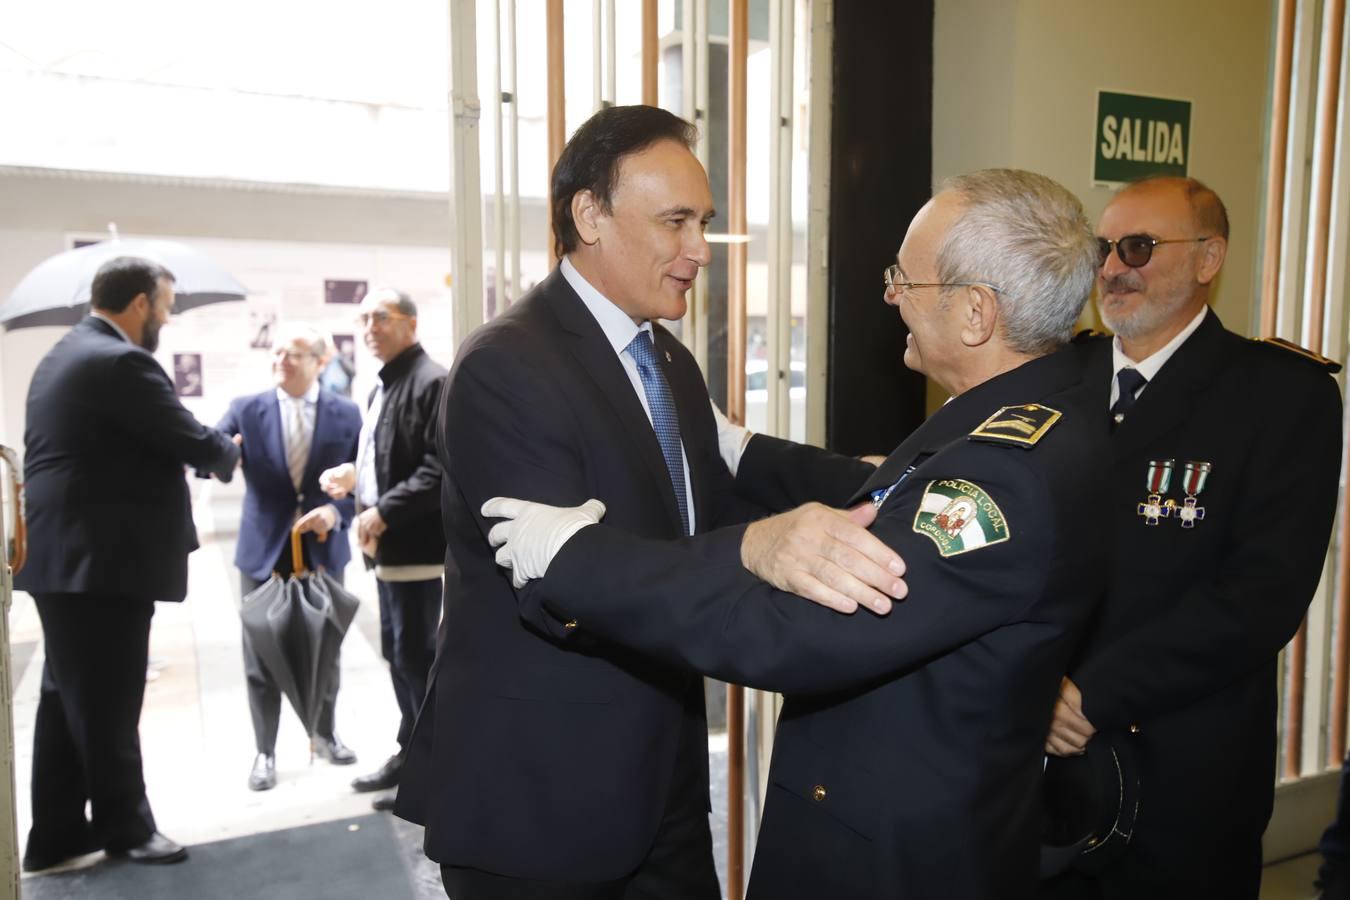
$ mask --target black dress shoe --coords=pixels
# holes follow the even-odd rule
[[[26,872],[38,871],[54,867],[102,848],[90,834],[82,839],[77,845],[61,851],[47,852],[29,846],[22,859],[22,869]]]
[[[391,789],[397,786],[404,761],[402,755],[396,755],[390,757],[382,767],[374,773],[354,779],[352,783],[353,789],[358,792],[368,792]]]
[[[397,791],[389,791],[375,797],[372,801],[371,805],[374,810],[379,811],[390,811],[394,808],[397,794]]]
[[[255,759],[248,780],[248,788],[253,791],[263,791],[272,789],[276,785],[275,758],[273,754],[259,753]]]
[[[328,760],[332,765],[351,765],[357,761],[357,754],[340,741],[337,735],[326,738],[322,737],[315,737],[312,741],[312,747],[315,755]]]
[[[125,859],[130,862],[141,864],[168,864],[180,862],[187,859],[188,853],[187,848],[171,840],[159,832],[155,832],[143,843],[134,847],[123,849],[110,849],[106,852],[111,856]]]

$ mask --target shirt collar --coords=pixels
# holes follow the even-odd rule
[[[313,405],[317,403],[320,388],[317,378],[314,382],[303,396],[307,405]],[[275,391],[278,401],[284,403],[296,399],[279,387],[276,387]]]
[[[134,343],[129,336],[119,324],[107,316],[103,314],[100,310],[94,309],[89,314],[100,319],[112,327],[123,340],[129,343]]]
[[[568,257],[564,257],[560,264],[562,274],[600,326],[616,355],[624,351],[641,330],[651,332],[652,328],[650,321],[644,321],[641,326],[636,325],[631,318],[587,281],[575,268]]]
[[[1129,367],[1135,368],[1144,378],[1151,382],[1165,364],[1176,351],[1198,328],[1203,321],[1208,311],[1207,304],[1199,312],[1190,323],[1167,344],[1142,361],[1133,361],[1124,353],[1121,340],[1118,335],[1113,338],[1113,378],[1123,369]]]

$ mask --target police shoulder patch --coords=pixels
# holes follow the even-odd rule
[[[1276,337],[1269,337],[1265,338],[1252,338],[1258,343],[1284,350],[1297,355],[1324,368],[1332,374],[1340,372],[1342,367],[1339,363],[1292,342]]]
[[[969,439],[1018,446],[1026,450],[1036,445],[1062,416],[1059,411],[1037,404],[1026,404],[1017,406],[1003,407],[969,434]]]
[[[925,489],[912,528],[914,532],[924,535],[934,542],[943,557],[950,557],[1007,541],[1010,537],[1009,525],[995,501],[978,484],[962,479],[955,478],[930,481]]]

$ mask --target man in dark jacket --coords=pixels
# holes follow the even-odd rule
[[[354,490],[360,509],[356,523],[358,542],[375,569],[380,605],[382,652],[388,663],[401,717],[397,738],[400,748],[378,771],[352,781],[355,791],[384,791],[397,786],[406,748],[423,697],[434,654],[446,544],[440,518],[441,466],[435,451],[437,412],[446,369],[434,362],[416,340],[417,307],[404,292],[379,287],[363,299],[360,316],[365,344],[384,365],[370,398],[356,463],[324,472],[321,483],[333,498]],[[376,798],[376,809],[391,808],[392,795]]]
[[[1228,219],[1218,195],[1192,178],[1156,178],[1126,187],[1106,206],[1097,229],[1102,252],[1098,283],[1100,312],[1116,337],[1079,341],[1102,415],[1114,422],[1111,506],[1098,511],[1098,523],[1113,532],[1114,565],[1102,614],[1064,682],[1046,749],[1057,756],[1079,753],[1091,739],[1129,742],[1139,766],[1140,807],[1131,839],[1120,860],[1093,877],[1069,873],[1047,888],[1046,895],[1067,900],[1207,897],[1256,900],[1261,879],[1262,835],[1272,811],[1276,753],[1277,655],[1298,629],[1321,576],[1336,502],[1341,443],[1341,403],[1336,383],[1314,355],[1243,338],[1225,329],[1208,303],[1210,289],[1226,258]]]
[[[173,275],[147,260],[119,256],[99,269],[92,285],[92,314],[73,328],[38,364],[28,392],[25,472],[30,542],[29,560],[15,586],[32,594],[43,626],[45,659],[35,730],[32,787],[33,822],[23,862],[24,870],[43,869],[98,848],[135,862],[164,863],[186,859],[187,850],[159,833],[145,793],[138,730],[144,692],[150,624],[156,601],[181,602],[187,591],[187,555],[198,546],[184,473],[187,464],[229,481],[241,451],[229,438],[197,421],[175,396],[171,380],[151,355],[173,306]]]
[[[488,536],[516,583],[545,576],[517,594],[518,612],[534,629],[579,648],[590,642],[623,644],[646,657],[787,695],[779,721],[748,895],[753,900],[902,898],[908,900],[1007,900],[1030,897],[1036,890],[1043,734],[1057,693],[1059,674],[1102,592],[1107,549],[1088,525],[1104,494],[1097,471],[1109,438],[1069,339],[1092,285],[1096,250],[1079,202],[1063,187],[1032,173],[996,169],[954,178],[915,216],[887,278],[886,301],[897,308],[908,329],[904,361],[953,395],[877,468],[764,436],[751,438],[736,466],[736,490],[773,509],[814,498],[837,506],[869,501],[878,511],[871,532],[905,559],[909,596],[884,617],[840,616],[759,582],[758,550],[795,512],[674,542],[654,540],[599,509],[607,524],[536,503],[495,499],[483,504],[483,516],[520,518],[493,526]]]

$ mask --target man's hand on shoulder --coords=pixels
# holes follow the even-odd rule
[[[892,599],[904,599],[908,589],[902,578],[906,568],[902,558],[867,529],[877,513],[870,503],[843,512],[813,502],[783,514],[752,523],[746,530],[741,547],[742,563],[747,570],[780,590],[791,592],[839,612],[852,613],[861,604],[881,615],[890,612]]]

